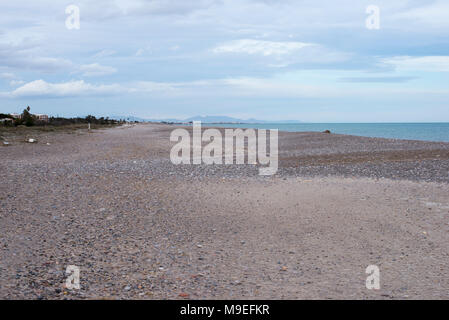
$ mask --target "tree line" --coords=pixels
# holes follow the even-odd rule
[[[103,117],[97,118],[93,115],[89,115],[85,117],[76,117],[72,118],[58,117],[49,117],[47,121],[40,120],[34,115],[30,113],[30,107],[25,108],[20,116],[21,117],[15,117],[9,114],[0,113],[0,119],[4,125],[19,126],[19,125],[32,126],[39,126],[52,125],[57,126],[73,124],[88,124],[88,123],[100,125],[107,125],[120,124],[125,122],[125,120],[120,120],[110,119],[107,117]]]

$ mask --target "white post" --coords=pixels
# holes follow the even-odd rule
[[[92,130],[91,129],[91,126],[89,122],[88,124],[88,131]]]

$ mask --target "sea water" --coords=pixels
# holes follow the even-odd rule
[[[319,132],[330,130],[332,133],[370,137],[416,140],[431,141],[438,141],[449,142],[449,123],[444,123],[304,123],[292,124],[274,123],[252,124],[209,124],[203,123],[205,125],[234,128],[278,129],[281,131],[296,132],[308,132],[312,131]]]

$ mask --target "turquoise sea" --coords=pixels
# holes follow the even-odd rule
[[[433,141],[440,141],[449,142],[449,122],[443,123],[309,123],[287,124],[270,123],[258,124],[211,124],[211,126],[245,128],[270,129],[278,129],[282,131],[298,132],[315,131],[321,132],[325,130],[329,130],[333,133],[373,137],[416,140]]]

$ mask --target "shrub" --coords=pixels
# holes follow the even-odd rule
[[[22,119],[23,123],[27,126],[33,126],[35,121],[34,117],[33,117],[29,111],[29,107],[23,111],[22,115]]]

